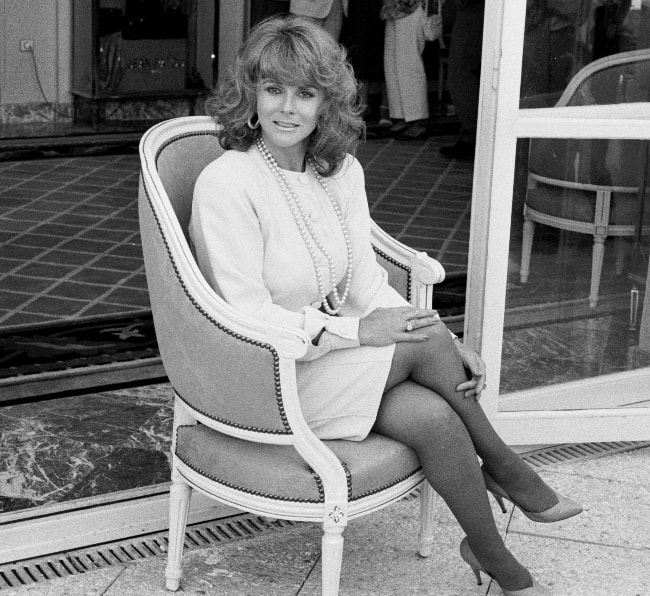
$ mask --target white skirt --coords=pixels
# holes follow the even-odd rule
[[[395,344],[381,347],[365,346],[345,349],[334,350],[315,360],[295,363],[299,398],[304,418],[314,433],[321,439],[343,439],[360,441],[366,437],[374,425],[392,362]]]

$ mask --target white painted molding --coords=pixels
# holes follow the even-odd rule
[[[58,512],[53,507],[47,515],[43,515],[39,508],[31,511],[32,517],[5,521],[4,515],[0,524],[0,564],[67,551],[83,547],[161,531],[167,529],[169,516],[169,501],[168,484],[161,485],[159,493],[117,502],[100,504],[101,498],[95,499],[99,504],[72,509],[68,508]],[[241,511],[230,508],[195,492],[192,499],[188,523],[192,524],[237,514]],[[84,499],[80,504],[89,501]]]

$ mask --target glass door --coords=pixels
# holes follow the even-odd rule
[[[580,0],[511,2],[486,0],[479,141],[475,166],[470,263],[471,280],[466,310],[466,340],[481,351],[488,367],[488,385],[483,402],[506,441],[519,444],[649,439],[650,433],[650,298],[648,294],[648,239],[650,216],[648,167],[650,138],[650,2],[616,0],[594,3]]]

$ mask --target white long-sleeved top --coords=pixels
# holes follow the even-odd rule
[[[247,152],[228,151],[206,167],[196,182],[190,226],[190,235],[198,264],[209,283],[231,304],[243,312],[268,322],[303,329],[312,340],[320,335],[317,345],[312,345],[303,361],[297,363],[298,388],[304,417],[320,438],[364,439],[374,422],[394,351],[394,345],[379,348],[358,345],[358,320],[379,307],[403,306],[409,304],[387,284],[387,274],[376,261],[370,242],[370,221],[362,168],[357,160],[348,155],[340,171],[325,181],[339,205],[347,226],[353,254],[352,278],[348,299],[337,317],[321,312],[317,280],[313,263],[283,192],[256,147],[252,146]],[[338,292],[343,293],[347,254],[342,230],[333,208],[313,173],[308,167],[304,173],[282,171],[295,191],[319,238],[334,260]],[[326,258],[316,249],[320,259],[321,272],[326,294],[332,290]]]

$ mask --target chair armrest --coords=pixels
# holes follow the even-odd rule
[[[433,285],[442,282],[445,278],[445,270],[440,262],[428,256],[425,252],[417,251],[390,236],[373,221],[371,227],[371,240],[373,247],[381,262],[389,270],[389,282],[408,300],[416,307],[428,307],[431,303]]]

